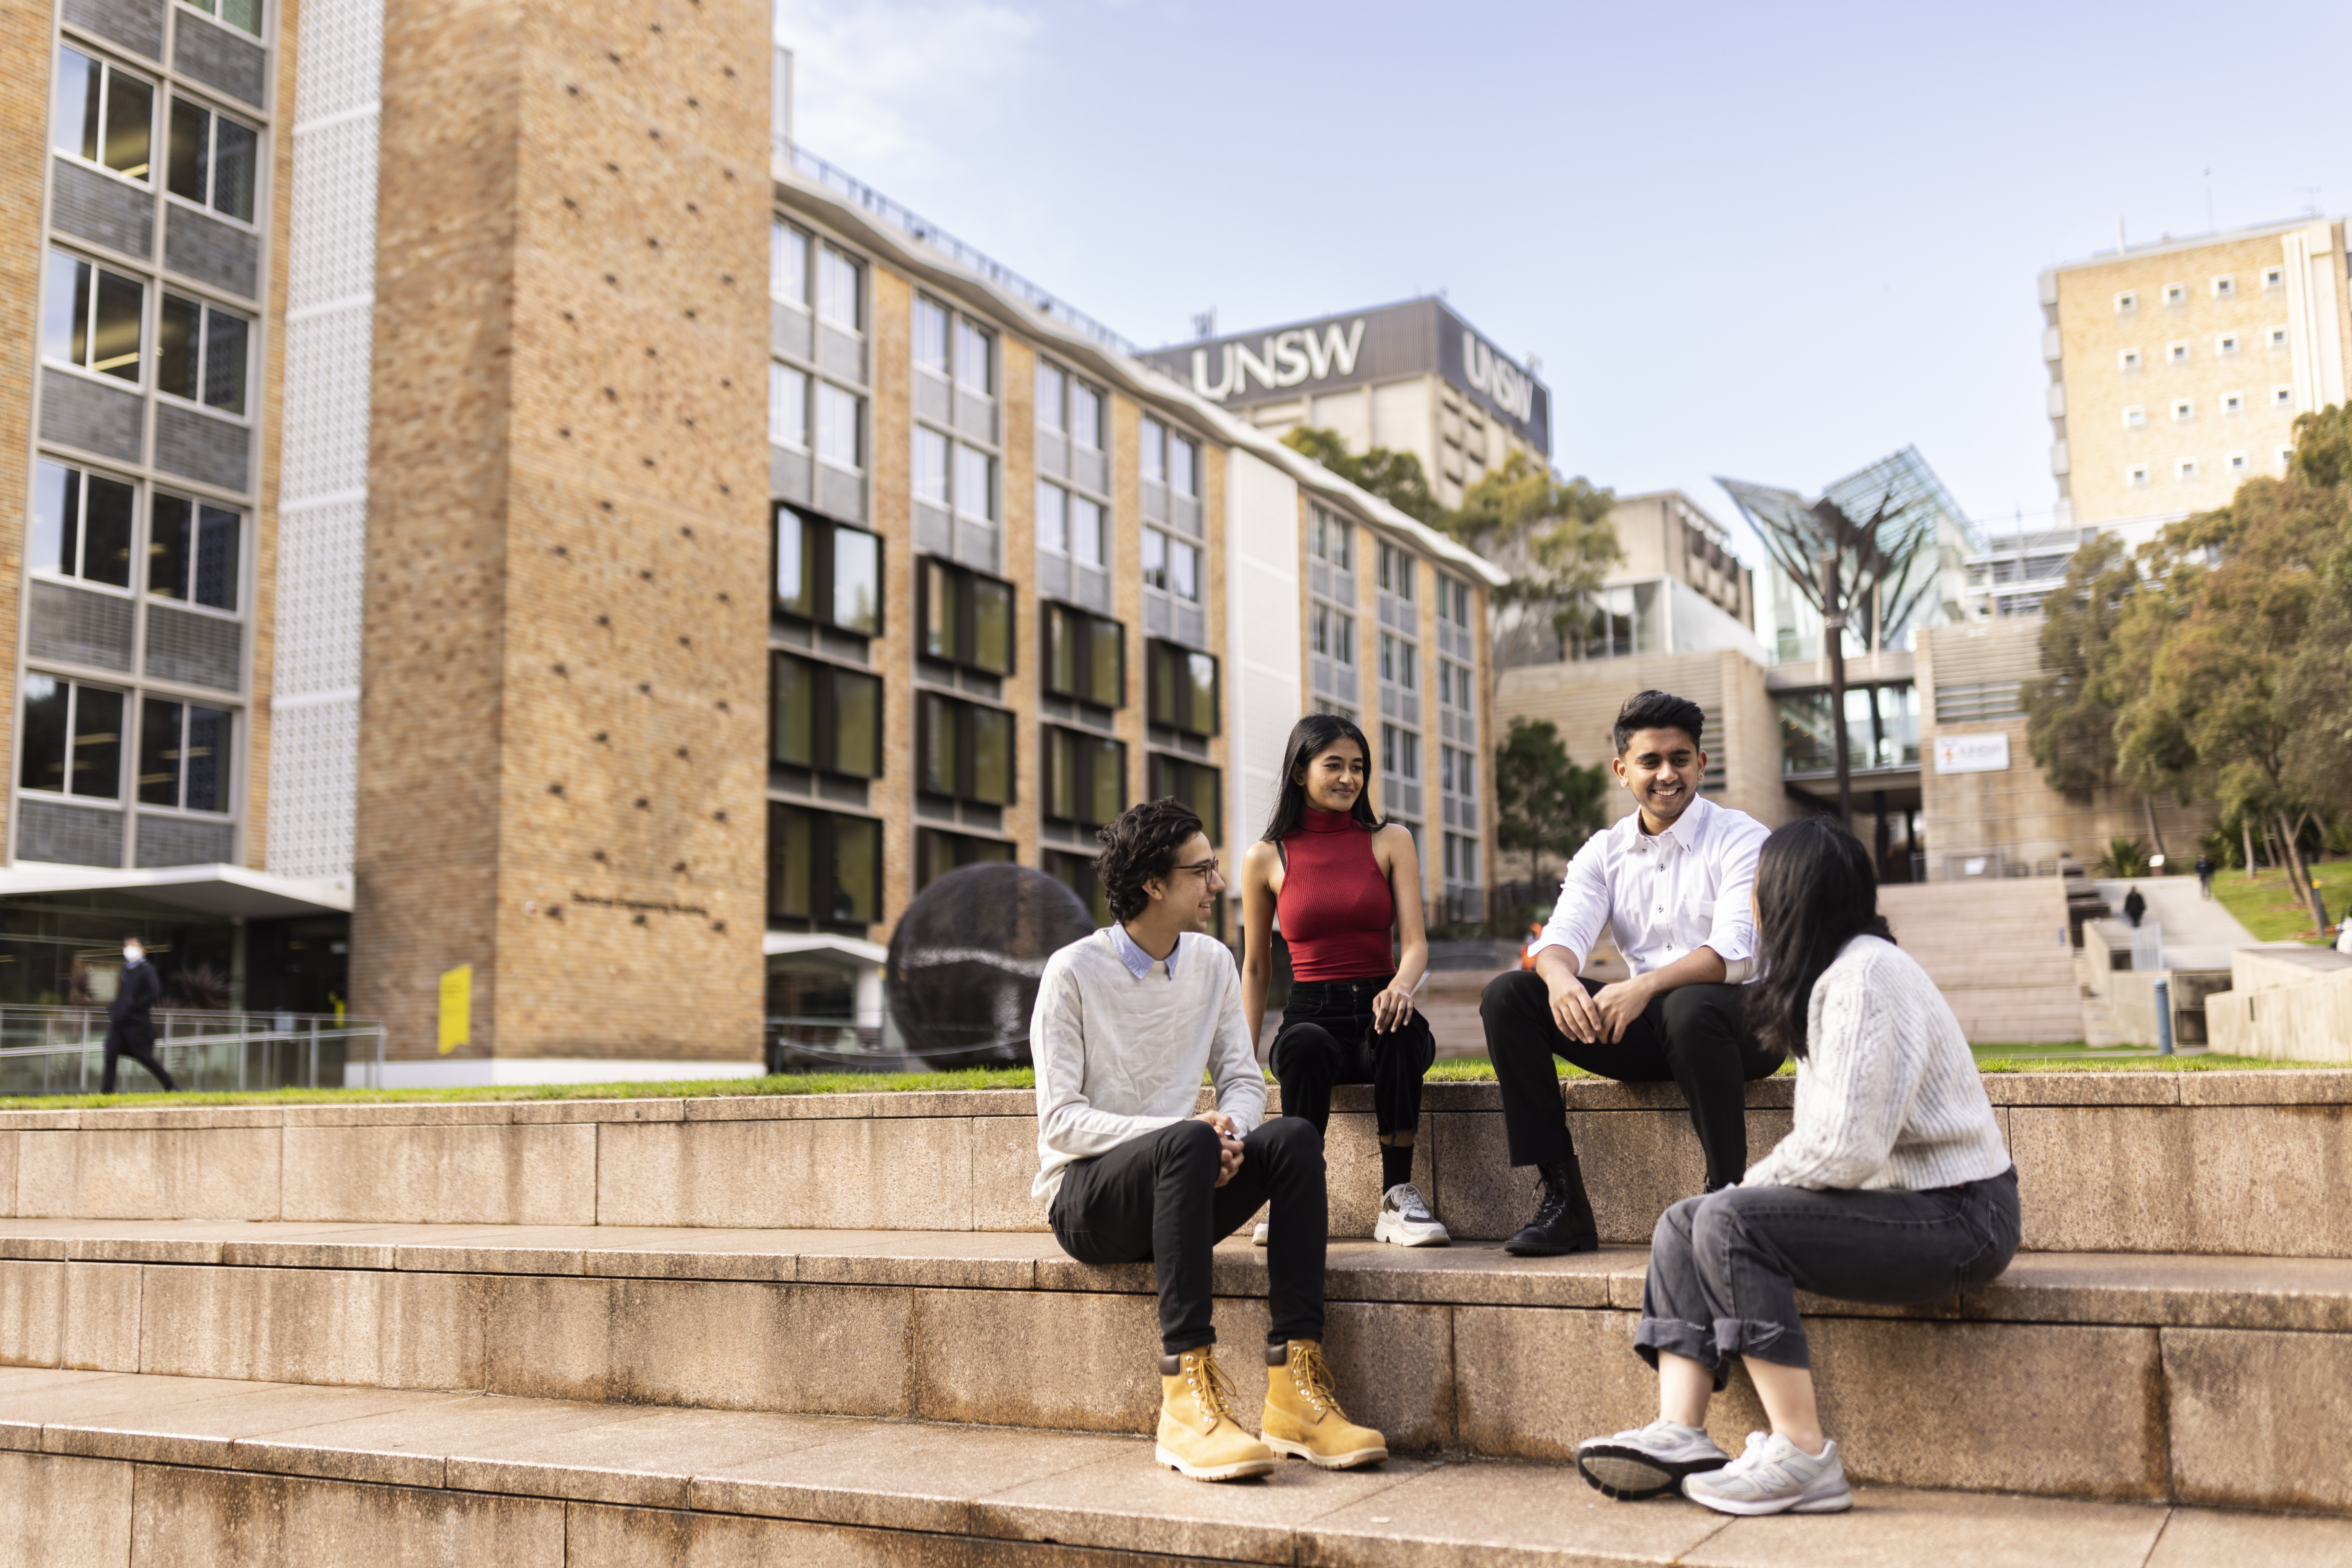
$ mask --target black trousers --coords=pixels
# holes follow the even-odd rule
[[[127,1019],[111,1023],[105,1041],[101,1093],[111,1094],[116,1091],[118,1058],[126,1058],[143,1066],[167,1092],[176,1089],[176,1084],[154,1052],[152,1025],[142,1021]]]
[[[1212,1310],[1212,1248],[1264,1205],[1270,1205],[1267,1258],[1271,1314],[1270,1343],[1322,1339],[1328,1216],[1321,1136],[1298,1117],[1281,1117],[1264,1122],[1244,1138],[1244,1163],[1231,1183],[1217,1188],[1220,1139],[1210,1124],[1189,1119],[1132,1139],[1098,1157],[1067,1166],[1049,1216],[1056,1240],[1071,1258],[1087,1264],[1155,1262],[1163,1354],[1175,1355],[1216,1342]]]
[[[1294,984],[1268,1060],[1281,1086],[1283,1110],[1311,1123],[1319,1133],[1327,1130],[1332,1088],[1338,1084],[1370,1083],[1373,1087],[1376,1130],[1382,1135],[1417,1131],[1423,1078],[1435,1058],[1433,1037],[1424,1018],[1416,1010],[1397,1028],[1386,1034],[1374,1033],[1371,1000],[1391,984],[1391,975],[1344,981]]]
[[[1533,971],[1512,971],[1492,980],[1482,995],[1481,1011],[1489,1053],[1501,1088],[1510,1162],[1515,1166],[1549,1163],[1572,1155],[1554,1056],[1599,1075],[1627,1082],[1675,1081],[1680,1087],[1706,1156],[1707,1191],[1739,1182],[1747,1164],[1744,1083],[1775,1072],[1783,1058],[1764,1048],[1745,1024],[1740,985],[1696,984],[1674,989],[1654,1000],[1618,1042],[1580,1043],[1562,1034],[1551,1018],[1547,982]],[[1603,983],[1583,979],[1588,993],[1599,993]]]

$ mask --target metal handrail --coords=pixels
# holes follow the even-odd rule
[[[362,1065],[363,1087],[381,1088],[387,1032],[382,1020],[342,1015],[157,1008],[153,1013],[156,1055],[188,1088],[217,1091],[296,1087],[345,1088],[349,1066]],[[110,1021],[103,1008],[33,1005],[0,1005],[0,1093],[88,1093],[95,1089]],[[322,1064],[341,1074],[332,1083],[319,1083]],[[8,1045],[9,1039],[30,1037],[38,1044]],[[136,1064],[124,1064],[123,1072],[144,1074]],[[30,1087],[37,1064],[39,1088]]]
[[[783,136],[774,137],[774,151],[790,167],[974,273],[992,286],[1130,359],[1141,359],[1144,351],[1112,329],[975,247]]]

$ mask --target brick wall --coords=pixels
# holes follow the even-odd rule
[[[0,100],[11,107],[0,123],[0,646],[14,649],[18,642],[28,476],[40,254],[38,242],[46,154],[51,32],[49,13],[42,6],[13,5],[0,10]],[[13,729],[16,708],[13,693],[0,707],[0,756],[13,756]],[[6,801],[15,784],[13,772],[0,776],[0,802]]]
[[[461,962],[475,966],[470,1055],[756,1058],[761,1044],[768,533],[763,467],[768,18],[757,8],[658,1],[612,7],[393,0],[386,14],[354,942],[354,1005],[389,1020],[397,1056],[433,1054],[438,973]]]

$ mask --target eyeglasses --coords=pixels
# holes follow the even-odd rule
[[[1195,872],[1201,874],[1204,879],[1219,874],[1219,860],[1213,856],[1203,861],[1191,865],[1177,866],[1172,869],[1182,872]]]

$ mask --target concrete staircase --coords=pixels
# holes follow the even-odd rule
[[[1035,1127],[1024,1094],[23,1113],[0,1120],[0,1536],[26,1562],[1039,1563],[1232,1561],[1307,1563],[1970,1562],[2157,1563],[2352,1562],[2352,1520],[2273,1516],[2352,1513],[2352,1071],[1991,1078],[2022,1184],[2029,1250],[1985,1291],[1912,1312],[1809,1301],[1824,1415],[1869,1491],[1850,1519],[1727,1522],[1682,1504],[1607,1505],[1559,1464],[1579,1437],[1648,1419],[1654,1384],[1630,1352],[1649,1220],[1697,1179],[1696,1148],[1672,1093],[1578,1081],[1569,1094],[1610,1247],[1580,1258],[1513,1260],[1492,1244],[1527,1208],[1526,1180],[1504,1169],[1491,1086],[1431,1086],[1422,1177],[1463,1244],[1415,1254],[1369,1244],[1371,1131],[1360,1104],[1335,1117],[1329,1344],[1350,1411],[1384,1427],[1399,1457],[1378,1472],[1205,1488],[1152,1469],[1143,1440],[1156,1400],[1150,1268],[1083,1268],[1060,1255],[1026,1195]],[[1229,1242],[1218,1260],[1219,1331],[1247,1392],[1265,1321],[1263,1254]],[[1750,1135],[1759,1149],[1786,1127],[1786,1080],[1754,1086]],[[1731,1446],[1761,1417],[1738,1375],[1714,1425]]]
[[[1890,885],[1879,889],[1880,906],[1900,943],[1933,977],[1971,1043],[2032,1044],[2063,1043],[2085,1037],[2063,879],[2045,876],[1986,881]]]

